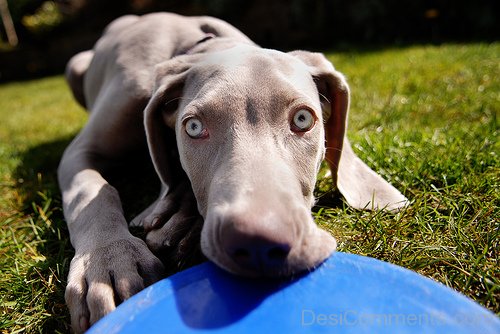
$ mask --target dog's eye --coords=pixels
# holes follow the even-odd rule
[[[292,130],[295,132],[305,132],[309,130],[314,126],[315,122],[315,118],[312,112],[306,109],[300,109],[294,114],[292,122]]]
[[[189,118],[185,123],[185,129],[187,134],[192,138],[198,139],[199,138],[205,138],[208,134],[207,130],[203,127],[203,124],[199,119],[195,118]]]

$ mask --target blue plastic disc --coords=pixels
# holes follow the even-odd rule
[[[337,252],[313,272],[287,281],[265,281],[245,279],[228,274],[211,263],[204,263],[158,282],[129,299],[93,326],[88,333],[252,333],[291,333],[314,332],[357,333],[489,333],[500,334],[500,320],[496,315],[459,293],[412,271],[372,258]]]

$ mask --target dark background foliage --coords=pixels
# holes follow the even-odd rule
[[[19,40],[17,47],[7,46],[4,28],[0,25],[0,81],[28,78],[62,72],[67,61],[74,53],[92,47],[105,25],[118,16],[125,14],[140,14],[156,11],[170,11],[187,15],[212,15],[223,19],[233,24],[262,46],[284,49],[302,48],[313,49],[339,49],[354,45],[359,48],[388,45],[402,45],[416,43],[434,43],[476,41],[493,41],[498,39],[500,29],[497,18],[499,10],[498,0],[420,0],[253,0],[59,0],[55,1],[33,0],[7,0]]]

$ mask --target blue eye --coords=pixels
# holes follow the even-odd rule
[[[300,109],[294,114],[292,122],[292,130],[296,132],[304,132],[309,130],[314,126],[315,122],[315,118],[312,112],[306,109]]]
[[[203,124],[200,119],[194,118],[189,118],[185,123],[185,130],[188,135],[192,138],[201,138],[205,136],[206,136],[207,132],[203,125]]]

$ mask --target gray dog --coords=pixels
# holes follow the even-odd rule
[[[260,48],[230,24],[208,17],[182,17],[174,14],[158,13],[142,16],[125,16],[111,23],[93,49],[74,56],[68,64],[67,77],[76,100],[90,111],[89,122],[65,151],[58,172],[65,214],[75,254],[70,267],[66,298],[75,332],[81,332],[114,309],[116,305],[160,278],[164,270],[162,262],[153,254],[200,238],[197,226],[201,226],[201,250],[206,257],[229,272],[247,276],[286,276],[316,267],[336,249],[335,239],[315,225],[311,212],[315,180],[321,162],[325,157],[338,188],[350,205],[356,208],[396,210],[407,203],[406,198],[356,157],[345,137],[350,91],[344,78],[321,54],[299,51],[287,53]],[[162,185],[160,197],[131,223],[147,230],[146,242],[131,235],[123,212],[118,192],[105,179],[125,157],[141,157],[147,149]]]

